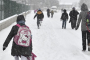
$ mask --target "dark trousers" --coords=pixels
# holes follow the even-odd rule
[[[66,30],[66,20],[63,20],[62,23],[62,28],[65,28]]]
[[[83,50],[86,50],[86,43],[89,44],[90,42],[90,32],[88,31],[82,31],[82,44]],[[86,41],[87,39],[87,43]]]
[[[47,13],[47,16],[50,17],[50,15],[51,14]]]
[[[51,18],[53,18],[53,14],[51,14]]]
[[[39,29],[40,21],[42,21],[42,19],[41,19],[37,19],[37,25]]]
[[[77,20],[73,19],[71,21],[71,27],[73,30],[76,26],[76,21]]]
[[[37,25],[39,28],[40,20],[42,19],[37,19]]]

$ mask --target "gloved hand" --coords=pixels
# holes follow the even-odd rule
[[[79,28],[75,27],[75,31],[76,30]]]
[[[4,47],[3,45],[3,52],[6,48],[5,45]]]
[[[77,30],[79,26],[78,24],[75,28],[75,30]]]

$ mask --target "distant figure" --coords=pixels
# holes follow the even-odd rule
[[[68,19],[68,15],[66,11],[66,9],[62,10],[64,11],[62,14],[61,18],[62,22],[62,30],[63,28],[66,29],[66,22]]]
[[[76,11],[74,6],[72,9],[72,12],[71,10],[69,14],[70,18],[69,24],[71,21],[71,27],[73,30],[76,26],[77,16],[79,13],[77,10]]]
[[[88,51],[90,51],[90,32],[89,33],[88,29],[90,30],[90,27],[87,29],[86,24],[86,17],[88,12],[88,8],[86,4],[84,2],[81,6],[81,11],[79,15],[78,22],[77,21],[76,31],[79,27],[79,26],[81,22],[81,27],[82,39],[82,51],[86,51],[86,46],[88,43]],[[86,40],[87,40],[87,41],[86,42]]]
[[[48,7],[47,12],[47,16],[50,17],[50,9]]]
[[[35,15],[34,18],[34,20],[36,16],[37,18],[37,24],[38,30],[40,27],[39,26],[41,25],[40,21],[42,21],[44,17],[44,16],[43,12],[39,9]]]
[[[37,10],[38,9],[34,10],[34,13],[38,12],[37,11]]]
[[[51,13],[51,18],[53,18],[54,12],[52,9],[50,13]]]

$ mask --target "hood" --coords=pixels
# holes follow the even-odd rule
[[[18,23],[20,21],[25,21],[25,19],[23,15],[19,15],[17,18],[16,22]]]
[[[38,14],[42,14],[42,11],[39,10],[37,13]]]
[[[88,11],[88,8],[86,4],[84,2],[81,6],[81,11]]]
[[[62,10],[65,12],[63,13],[66,13],[66,9]]]

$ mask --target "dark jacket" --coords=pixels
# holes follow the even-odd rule
[[[47,14],[50,14],[50,9],[47,9]]]
[[[79,12],[75,10],[71,10],[73,11],[70,11],[69,15],[70,17],[70,21],[72,19],[77,20],[77,16],[79,13]]]
[[[81,6],[81,11],[79,15],[78,22],[77,22],[77,27],[76,28],[78,28],[80,24],[80,22],[81,22],[81,31],[86,31],[87,30],[87,27],[86,27],[86,16],[87,16],[88,8],[86,4],[82,4],[82,6]],[[89,29],[90,29],[90,26]],[[81,21],[82,21],[82,22]]]
[[[29,47],[25,47],[17,45],[13,40],[13,42],[11,51],[11,55],[14,56],[19,56],[23,55],[26,56],[30,56],[32,51],[32,41]],[[5,47],[7,47],[12,38],[16,35],[19,28],[19,27],[15,25],[16,26],[13,26],[10,32],[3,45]],[[21,26],[25,24],[20,24]]]
[[[68,19],[68,15],[65,11],[64,13],[62,13],[61,19],[63,20],[67,20]]]
[[[43,19],[44,17],[44,15],[42,11],[40,10],[39,9],[34,17],[34,19],[37,15],[37,19]]]

